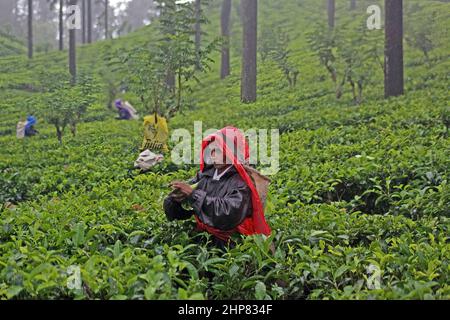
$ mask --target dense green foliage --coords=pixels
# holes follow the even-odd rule
[[[258,101],[250,105],[241,105],[239,90],[239,10],[233,10],[232,75],[224,81],[219,80],[219,54],[213,54],[215,62],[210,73],[200,76],[201,84],[192,83],[194,106],[170,120],[170,128],[186,128],[192,132],[194,121],[202,120],[204,129],[233,125],[242,128],[280,128],[280,170],[272,179],[266,214],[274,234],[266,240],[259,236],[243,239],[236,248],[221,252],[206,243],[206,235],[194,232],[194,221],[166,222],[161,203],[169,191],[166,185],[172,180],[189,178],[196,173],[196,166],[177,166],[167,160],[146,175],[131,169],[142,138],[141,122],[115,122],[113,112],[106,107],[108,83],[82,117],[76,138],[68,135],[60,146],[54,136],[54,128],[44,122],[45,107],[34,102],[41,101],[39,70],[65,67],[67,56],[61,53],[38,55],[32,62],[21,56],[0,58],[0,298],[155,299],[181,298],[362,299],[450,299],[450,192],[449,179],[450,157],[448,93],[450,60],[448,43],[436,44],[428,54],[428,63],[424,64],[423,52],[413,46],[405,46],[406,96],[383,100],[383,72],[376,63],[365,72],[370,74],[364,89],[364,98],[359,106],[354,106],[352,88],[344,85],[341,98],[337,101],[333,82],[307,40],[316,22],[327,17],[314,0],[260,1],[260,30],[279,23],[289,36],[289,62],[300,69],[296,87],[290,86],[276,61],[269,59],[259,65]],[[105,69],[104,53],[141,47],[156,37],[151,25],[124,38],[80,47],[79,64],[82,72],[101,82],[100,71]],[[365,14],[365,7],[349,14],[339,1],[336,23],[347,26],[341,31],[356,36]],[[19,141],[15,137],[15,124],[30,111],[39,118],[39,136]],[[440,14],[436,27],[447,33],[449,4],[430,1],[414,13],[415,19],[434,7]],[[213,39],[218,31],[220,2],[213,1],[206,13],[211,23],[208,27],[209,39]],[[72,278],[71,266],[81,267],[82,290],[69,289],[66,282]],[[124,93],[141,113],[148,110],[133,93]],[[373,278],[373,268],[380,269],[380,287],[369,286]],[[123,70],[117,70],[116,78],[126,77]],[[269,250],[272,242],[276,247],[275,255]],[[346,63],[341,61],[336,69],[341,70]]]

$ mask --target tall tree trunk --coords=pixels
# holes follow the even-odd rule
[[[241,101],[245,103],[250,103],[256,101],[257,93],[257,16],[258,0],[241,0],[241,4],[243,25],[243,47],[242,64],[241,87]]]
[[[108,39],[109,38],[108,31],[108,13],[109,1],[107,0],[105,0],[105,39]]]
[[[82,18],[82,28],[81,32],[82,36],[82,43],[85,44],[86,42],[86,0],[82,0],[81,16]]]
[[[226,78],[230,73],[230,50],[229,46],[230,42],[230,19],[232,4],[232,0],[223,0],[221,16],[221,34],[223,38],[222,50],[221,67],[221,79]]]
[[[61,52],[64,48],[64,27],[63,25],[64,21],[63,12],[63,0],[59,0],[59,49]]]
[[[356,0],[350,0],[350,10],[355,10],[356,8]]]
[[[195,0],[195,44],[197,64],[197,68],[199,68],[200,62],[200,55],[199,55],[201,48],[201,0]]]
[[[403,0],[385,0],[385,97],[402,95],[404,92],[403,55]]]
[[[92,0],[86,0],[87,2],[87,41],[88,43],[92,43]]]
[[[28,58],[31,59],[33,58],[33,0],[28,0]]]
[[[71,76],[71,80],[72,84],[75,84],[76,80],[76,30],[75,28],[71,28],[70,30],[69,28],[69,69]],[[70,5],[77,5],[77,0],[70,0]]]
[[[57,138],[60,145],[62,145],[62,134],[63,136],[62,130],[58,124],[55,124],[57,134]]]
[[[328,0],[327,6],[328,16],[328,22],[329,28],[333,29],[335,25],[335,0]]]

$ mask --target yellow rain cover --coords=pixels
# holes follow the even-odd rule
[[[156,114],[155,114],[144,117],[144,140],[142,145],[141,150],[145,150],[148,149],[152,151],[156,151],[169,152],[167,144],[169,134],[167,122],[166,118],[163,117]]]

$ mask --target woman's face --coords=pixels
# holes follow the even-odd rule
[[[211,151],[211,158],[213,166],[217,169],[222,169],[226,168],[229,164],[226,163],[225,155],[223,153],[220,149],[216,148]]]
[[[227,167],[232,164],[227,161],[226,157],[220,144],[215,141],[211,143],[210,143],[206,149],[205,152],[205,161],[206,163],[211,164],[217,169],[223,169]]]

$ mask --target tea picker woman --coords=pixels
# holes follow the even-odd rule
[[[230,243],[230,237],[236,233],[245,235],[262,234],[268,235],[272,232],[265,219],[262,204],[257,191],[251,179],[244,166],[249,158],[249,147],[242,133],[237,128],[227,127],[205,138],[202,142],[200,171],[190,183],[197,184],[195,188],[185,182],[173,182],[171,187],[175,190],[164,200],[164,209],[168,220],[185,220],[194,216],[197,223],[197,230],[209,232],[213,237],[213,242],[221,248]],[[193,210],[187,210],[182,207],[186,203],[191,206]]]
[[[115,105],[119,114],[119,116],[115,119],[120,120],[125,120],[138,119],[137,111],[127,102],[124,102],[120,99],[119,99],[115,101]]]
[[[25,136],[28,137],[36,135],[38,132],[34,127],[37,123],[37,121],[35,117],[30,115],[28,117],[27,115],[27,120],[25,124]]]

